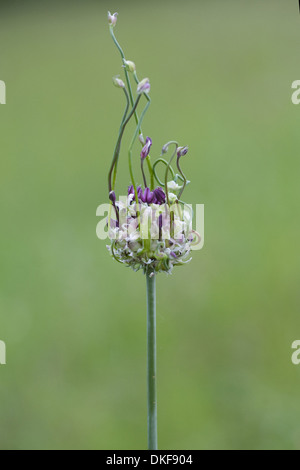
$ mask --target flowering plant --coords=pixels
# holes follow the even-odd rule
[[[192,208],[183,202],[182,196],[186,187],[189,183],[182,169],[181,160],[188,152],[188,146],[181,146],[175,141],[169,141],[162,148],[161,154],[153,164],[151,160],[152,139],[148,136],[144,138],[141,126],[151,102],[149,94],[151,87],[149,78],[139,80],[135,63],[126,59],[123,50],[117,40],[114,31],[117,21],[117,12],[112,15],[109,11],[108,16],[110,34],[121,56],[123,69],[125,74],[125,82],[118,76],[113,78],[114,85],[123,91],[125,99],[125,109],[121,122],[108,176],[108,187],[110,206],[107,223],[110,243],[107,248],[114,259],[136,271],[142,269],[147,278],[148,347],[148,449],[157,449],[157,413],[156,388],[156,275],[161,272],[170,274],[175,266],[183,265],[191,260],[190,253],[192,246],[200,237],[192,228]],[[122,142],[126,128],[131,119],[135,120],[136,126],[128,151],[128,161],[130,180],[125,197],[116,198],[116,179]],[[139,153],[140,169],[140,185],[134,175],[132,157],[134,145],[138,140],[142,145]],[[162,166],[166,169],[162,180],[158,177],[158,166]],[[143,100],[146,102],[139,117],[138,110]],[[134,94],[132,81],[137,88]],[[177,169],[172,168],[175,160]],[[172,155],[166,160],[168,152]]]

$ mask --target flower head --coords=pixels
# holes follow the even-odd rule
[[[152,141],[150,137],[146,137],[146,143],[141,152],[141,159],[143,160],[149,155],[152,144]]]
[[[150,83],[150,81],[147,77],[140,82],[139,83],[137,89],[137,93],[140,94],[145,93],[149,93],[151,88]]]
[[[115,26],[117,22],[117,18],[118,14],[117,12],[112,15],[109,11],[108,14],[108,19],[109,25],[113,27]]]
[[[143,269],[144,272],[149,274],[163,272],[170,274],[175,266],[183,265],[191,260],[190,254],[191,246],[191,229],[185,218],[181,218],[178,212],[174,212],[172,218],[170,209],[167,204],[161,205],[157,205],[157,195],[164,196],[164,192],[160,187],[153,191],[146,187],[144,191],[139,187],[137,190],[139,197],[139,202],[138,207],[133,197],[134,189],[131,185],[128,190],[127,207],[122,205],[123,220],[119,222],[112,219],[110,233],[112,240],[112,245],[107,247],[113,258],[136,271]],[[137,218],[137,210],[139,214]]]

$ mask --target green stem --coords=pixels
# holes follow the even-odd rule
[[[148,450],[157,450],[157,401],[156,378],[156,302],[156,276],[149,273],[146,274],[147,284],[147,374],[148,396]]]
[[[121,145],[122,138],[126,127],[128,123],[132,117],[138,105],[140,98],[140,96],[138,96],[133,108],[125,121],[122,121],[122,123],[119,134],[118,140],[116,145],[114,154],[113,159],[109,173],[108,180],[109,192],[111,192],[113,188],[114,190],[116,179],[116,168],[119,156]],[[112,204],[111,202],[110,206],[108,218],[108,226],[110,229],[111,214],[112,208]],[[114,178],[113,176],[113,183],[112,180],[112,175],[115,168]]]
[[[153,167],[153,173],[156,180],[161,187],[165,187],[165,183],[162,182],[157,175],[156,168],[156,167],[159,163],[163,163],[167,168],[169,164],[167,161],[162,158],[158,158],[154,164]],[[171,171],[173,179],[175,178],[175,173],[172,167],[170,165],[169,170]]]
[[[153,191],[155,187],[154,175],[153,170],[151,163],[150,155],[148,155],[148,157],[146,159],[148,167],[148,170],[150,174],[150,187],[151,191]]]
[[[147,182],[144,170],[144,159],[142,159],[141,162],[141,170],[143,178],[145,189],[147,186]]]
[[[154,185],[155,185],[153,169],[151,163],[151,159],[149,154],[147,158],[146,158],[148,169],[150,176],[150,189],[153,190],[154,190]],[[149,107],[151,103],[151,99],[147,93],[144,93],[144,95],[148,102]],[[134,78],[137,84],[139,83],[139,79],[138,79],[136,71],[134,73]],[[142,130],[140,127],[140,134],[142,134]],[[147,108],[148,110],[148,107]]]
[[[128,71],[124,66],[125,77],[127,85],[131,106],[135,105],[134,104],[134,100]],[[115,36],[114,32],[113,27],[110,27],[110,33],[113,40],[116,46],[119,51],[121,56],[124,64],[125,59],[125,55],[122,48],[118,42]],[[146,160],[147,160],[148,169],[150,174],[151,182],[151,189],[154,189],[154,177],[151,164],[149,155]],[[138,133],[142,134],[141,123],[142,119],[140,120],[136,110],[135,110],[134,114],[136,123],[139,127]],[[147,104],[145,110],[142,117],[143,118],[151,103],[151,100],[147,93],[143,93],[148,103]],[[134,79],[138,85],[139,81],[136,72],[134,72]],[[140,121],[140,126],[139,124]]]
[[[131,105],[132,107],[134,103],[134,102],[131,85],[128,72],[124,66],[125,77],[129,94]],[[116,46],[119,51],[122,58],[124,64],[125,57],[124,53],[114,34],[113,27],[110,27],[110,33],[114,42]],[[136,112],[136,110],[134,114],[135,116],[136,123],[138,123],[138,116]]]
[[[180,200],[183,193],[187,184],[187,179],[182,170],[179,162],[180,158],[179,156],[177,159],[177,167],[179,171],[184,183],[182,188],[178,196],[179,201]]]
[[[122,138],[126,127],[128,123],[133,115],[134,114],[139,102],[141,95],[139,95],[134,105],[134,106],[126,120],[123,123],[120,130],[118,140],[116,145],[114,154],[108,178],[109,186],[109,193],[112,189],[112,175],[114,168],[114,166],[117,160],[119,155]]]
[[[171,157],[168,165],[166,170],[165,177],[165,190],[167,202],[168,206],[169,204],[169,199],[168,182],[168,176],[171,166],[173,160],[177,152],[178,145],[177,147],[177,144],[174,152]]]
[[[132,164],[132,149],[141,127],[141,125],[150,103],[148,102],[142,113],[140,118],[139,119],[135,132],[129,147],[128,153],[128,157],[129,169],[131,180],[133,186],[136,194],[136,200],[137,198],[136,187],[136,183],[134,178]],[[138,95],[138,100],[140,99],[141,95]]]
[[[116,155],[116,159],[114,163],[114,170],[112,188],[114,191],[115,187],[117,172],[118,160],[120,151],[121,141],[119,143],[119,137],[123,135],[123,128],[124,124],[129,108],[129,97],[127,92],[125,88],[124,87],[124,91],[126,98],[126,107],[122,119],[119,131],[118,139],[115,150],[114,155]]]

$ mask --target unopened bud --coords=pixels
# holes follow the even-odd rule
[[[168,149],[169,145],[167,144],[165,144],[162,149],[162,155],[166,154],[168,151]]]
[[[108,21],[110,26],[114,27],[116,25],[117,21],[117,19],[118,13],[114,13],[113,16],[109,11],[108,14]]]
[[[150,82],[148,78],[145,78],[138,84],[137,91],[138,94],[147,93],[151,92],[150,91],[151,85],[150,87]]]
[[[116,196],[114,191],[111,191],[109,194],[109,199],[113,204],[114,205],[116,201]]]
[[[124,66],[128,72],[132,72],[132,73],[136,71],[136,66],[134,62],[130,61],[128,61],[124,59],[123,64],[124,62]]]
[[[123,81],[117,76],[116,76],[112,78],[113,82],[113,83],[116,87],[121,88],[125,88],[125,85]]]
[[[143,134],[141,134],[143,133],[139,134],[139,140],[142,145],[146,144],[145,143],[145,140]]]
[[[150,137],[147,137],[146,139],[146,143],[142,150],[141,155],[141,159],[143,160],[149,155],[152,144],[152,141]]]
[[[178,158],[179,158],[187,154],[188,152],[188,147],[186,146],[184,147],[179,147],[177,150],[177,154]]]

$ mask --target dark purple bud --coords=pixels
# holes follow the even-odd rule
[[[150,204],[154,203],[155,198],[156,200],[154,192],[150,192],[147,200],[148,204]]]
[[[113,206],[116,202],[116,196],[114,191],[111,191],[109,194],[109,198],[110,200],[113,204]]]
[[[141,159],[143,160],[149,155],[152,144],[152,141],[150,137],[146,137],[146,143],[141,152]]]
[[[177,258],[177,254],[176,256],[175,252],[171,251],[170,254],[173,258]]]
[[[143,203],[145,202],[145,198],[144,191],[139,198],[140,198]]]
[[[138,186],[137,190],[138,198],[141,199],[142,197],[143,191],[141,187],[142,186]]]
[[[186,146],[184,147],[179,147],[177,151],[177,154],[178,158],[179,158],[187,154],[188,152],[188,147]]]
[[[135,193],[133,185],[131,185],[130,187],[129,185],[128,191],[128,195],[134,195],[135,197]],[[141,186],[139,186],[138,185],[137,190],[138,197],[140,200],[143,193]]]
[[[128,187],[128,196],[132,194],[134,194],[134,189],[133,185],[132,185]]]
[[[154,190],[155,197],[156,195],[157,204],[164,204],[166,200],[166,196],[162,188],[160,187],[159,187]]]
[[[142,192],[141,199],[143,203],[147,203],[148,195],[149,197],[150,189],[148,188],[146,188],[144,192],[143,194]]]
[[[155,196],[154,192],[151,192],[149,188],[146,188],[143,194],[143,191],[140,198],[143,203],[145,203],[150,204],[154,202]]]

